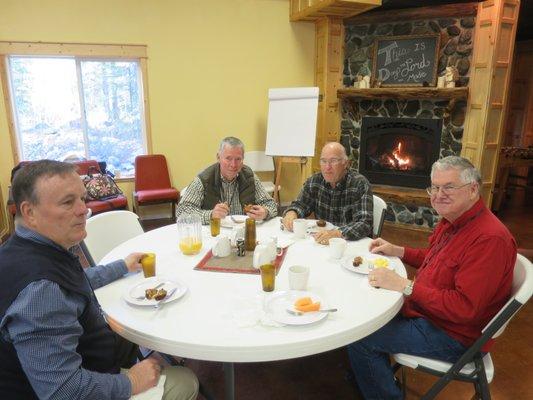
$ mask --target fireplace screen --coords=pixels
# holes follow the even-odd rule
[[[400,186],[424,188],[429,185],[429,175],[432,163],[438,158],[440,146],[440,139],[443,120],[433,119],[386,118],[374,117],[365,117],[363,120],[361,136],[361,158],[359,168],[361,173],[367,176],[372,183],[378,183]]]

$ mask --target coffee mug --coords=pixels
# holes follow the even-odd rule
[[[289,267],[288,273],[289,279],[289,288],[292,290],[306,290],[309,277],[309,267],[305,266],[297,265]]]
[[[226,257],[230,255],[231,251],[231,247],[229,238],[225,236],[219,236],[217,241],[215,245],[212,250],[213,255],[217,257]]]
[[[303,219],[295,219],[293,222],[293,228],[294,236],[297,238],[305,238],[307,234],[307,220]]]
[[[339,238],[333,238],[329,239],[329,251],[330,257],[334,259],[338,259],[342,257],[347,244],[345,239]]]

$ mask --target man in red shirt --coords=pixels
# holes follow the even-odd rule
[[[402,399],[402,393],[395,383],[389,357],[393,353],[404,353],[455,362],[480,335],[483,328],[507,301],[510,295],[516,254],[516,243],[508,230],[485,206],[480,197],[481,176],[469,161],[461,157],[449,156],[434,162],[431,173],[431,186],[427,189],[433,207],[442,218],[429,240],[429,247],[425,249],[416,249],[394,245],[380,238],[373,240],[370,247],[371,252],[400,257],[405,262],[418,269],[414,280],[405,279],[393,271],[381,268],[371,271],[368,277],[370,285],[403,293],[405,297],[401,313],[378,331],[348,346],[351,365],[361,392],[368,399]]]

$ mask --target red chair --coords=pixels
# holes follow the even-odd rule
[[[138,215],[138,210],[140,206],[168,203],[172,204],[172,211],[171,218],[175,217],[175,207],[180,198],[180,192],[171,185],[166,159],[164,155],[158,154],[153,155],[140,155],[135,158],[135,189],[133,193],[133,209]]]
[[[118,195],[117,197],[105,200],[101,200],[87,201],[86,203],[87,207],[91,209],[93,215],[99,214],[108,211],[124,209],[127,209],[128,205],[127,198],[123,195]],[[94,167],[99,174],[101,171],[97,161],[95,160],[85,160],[81,161],[73,162],[77,167],[78,174],[83,175],[87,175],[90,167]]]

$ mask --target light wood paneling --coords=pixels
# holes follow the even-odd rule
[[[499,150],[503,133],[504,112],[507,101],[515,36],[520,2],[516,0],[494,0],[484,2],[479,6],[474,40],[473,65],[470,89],[471,96],[467,108],[463,141],[462,155],[469,159],[479,168],[483,178],[482,195],[486,204],[491,205],[496,177]]]
[[[316,21],[316,34],[315,85],[319,87],[319,98],[318,109],[317,132],[315,148],[315,153],[319,155],[324,143],[331,141],[338,141],[340,137],[339,110],[339,102],[337,96],[337,91],[341,86],[342,70],[341,65],[343,58],[342,49],[342,45],[344,34],[342,19],[326,17]],[[318,157],[314,157],[312,165],[312,170],[320,170]]]

